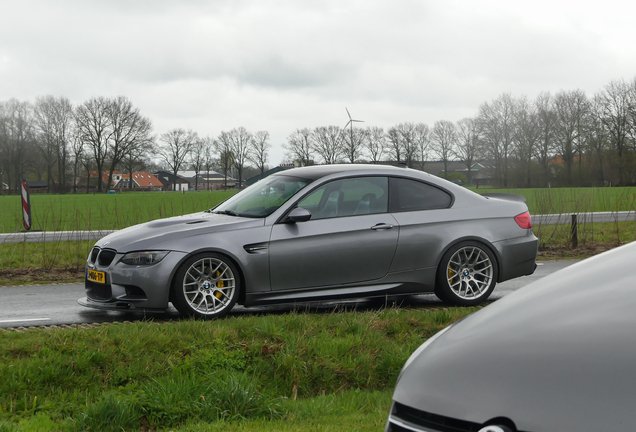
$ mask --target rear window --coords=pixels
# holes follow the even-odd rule
[[[417,181],[401,178],[390,178],[390,212],[401,212],[440,209],[451,207],[452,200],[452,196],[448,193],[432,185]]]

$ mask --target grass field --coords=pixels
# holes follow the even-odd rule
[[[130,192],[111,194],[72,194],[58,195],[36,194],[31,195],[31,204],[34,229],[50,231],[75,230],[99,230],[118,229],[155,219],[202,211],[211,208],[235,193],[237,191],[185,192]],[[0,231],[5,233],[23,230],[20,196],[0,196]]]
[[[212,207],[231,196],[237,191],[203,191],[186,193],[164,192],[128,192],[111,195],[103,194],[77,194],[57,195],[35,194],[31,196],[33,223],[33,229],[50,231],[67,230],[99,230],[118,229],[155,219],[179,215],[201,211]],[[636,188],[573,188],[551,189],[478,189],[477,193],[501,192],[522,194],[526,198],[531,214],[563,214],[575,212],[618,211],[636,211]],[[6,233],[22,230],[21,200],[19,196],[2,196],[0,200],[0,232]]]
[[[521,195],[525,197],[531,214],[561,214],[585,212],[624,211],[636,211],[636,188],[632,187],[602,188],[539,188],[517,189],[476,189],[472,186],[470,189],[478,193],[512,193]]]
[[[380,431],[388,413],[393,387],[403,364],[412,351],[435,332],[479,308],[452,308],[430,311],[380,307],[371,311],[334,311],[330,313],[297,312],[281,315],[235,317],[207,322],[187,320],[162,323],[140,322],[98,326],[90,329],[35,329],[20,333],[0,330],[0,431],[24,430],[93,431],[169,430],[176,431],[258,430],[263,431],[289,430]]]

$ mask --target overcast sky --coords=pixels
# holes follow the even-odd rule
[[[613,80],[636,78],[636,3],[615,0],[589,1],[390,1],[180,0],[96,0],[0,1],[0,99],[34,100],[41,95],[67,96],[76,105],[93,96],[127,96],[152,122],[158,135],[174,128],[191,128],[203,136],[213,136],[241,125],[251,131],[268,130],[272,138],[271,165],[281,162],[285,138],[296,128],[346,124],[346,108],[366,125],[389,127],[402,121],[433,123],[438,120],[455,120],[476,115],[479,105],[504,93],[534,98],[539,92],[581,89],[591,96]]]

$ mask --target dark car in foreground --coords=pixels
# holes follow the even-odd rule
[[[407,361],[398,379],[386,432],[416,431],[511,431],[515,432],[594,431],[635,431],[633,417],[636,404],[636,283],[630,269],[636,262],[636,242],[629,244],[583,261],[530,284],[439,332],[420,347]]]
[[[486,300],[498,282],[534,273],[538,239],[533,234],[530,216],[525,202],[516,195],[481,196],[445,180],[419,171],[398,167],[371,165],[329,165],[293,169],[269,176],[208,211],[149,222],[113,233],[97,242],[88,257],[86,275],[86,297],[78,301],[83,306],[105,309],[165,310],[170,302],[183,314],[199,317],[218,317],[224,315],[237,303],[245,305],[357,297],[416,294],[434,292],[445,301],[462,305],[474,305]]]

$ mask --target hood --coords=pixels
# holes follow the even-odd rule
[[[535,432],[565,430],[589,431],[612,430],[633,430],[632,419],[636,398],[636,284],[630,271],[636,259],[636,242],[627,245],[583,261],[520,289],[458,323],[429,345],[403,372],[394,395],[394,400],[424,411],[479,423],[498,417],[511,418],[519,430]]]
[[[187,237],[198,236],[217,232],[256,227],[264,225],[264,219],[247,218],[203,212],[186,215],[161,219],[129,227],[115,232],[104,237],[97,242],[96,246],[111,248],[123,253],[142,250],[175,250],[170,244]]]

